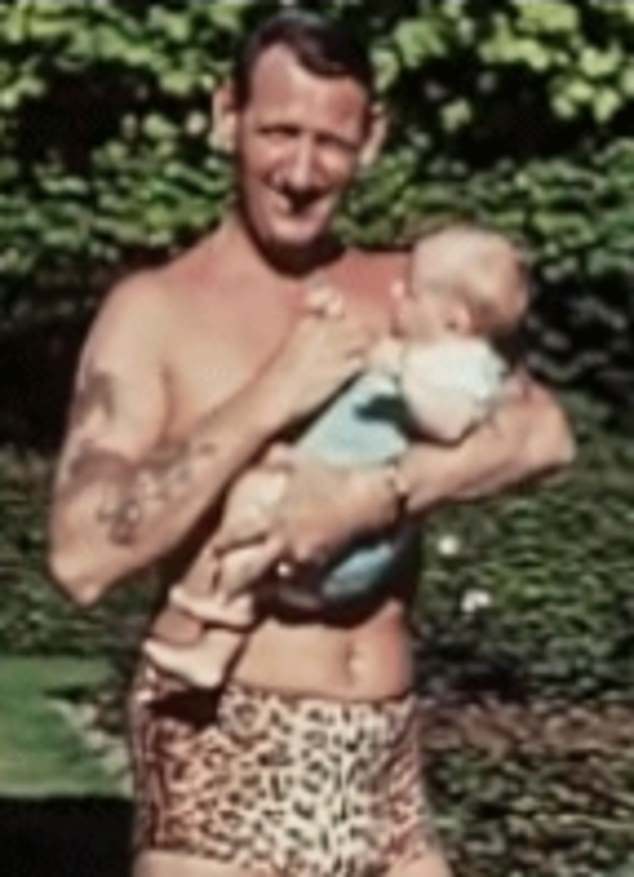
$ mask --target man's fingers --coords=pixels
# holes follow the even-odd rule
[[[180,585],[172,588],[169,594],[169,604],[201,620],[205,620],[209,614],[209,608],[214,609],[217,616],[218,608],[218,596],[193,595],[186,587]]]
[[[229,551],[254,545],[265,540],[271,533],[271,520],[266,521],[261,518],[255,518],[240,521],[234,525],[228,524],[220,529],[214,538],[214,549],[217,557],[222,561],[224,555]]]
[[[329,285],[326,279],[320,276],[310,281],[310,285],[306,294],[304,301],[305,312],[318,316],[336,319],[342,317],[345,312],[345,308],[343,296],[340,291]]]
[[[220,589],[226,593],[229,601],[233,601],[241,595],[247,595],[283,553],[284,543],[281,537],[277,535],[272,535],[262,544],[236,550],[226,554],[220,581]]]
[[[170,604],[194,618],[202,622],[212,624],[220,624],[224,626],[241,629],[249,626],[253,619],[253,602],[248,594],[231,600],[228,594],[208,596],[192,595],[180,586],[170,591],[169,600]]]
[[[257,566],[254,571],[256,575],[261,575],[280,557],[284,550],[285,546],[284,540],[279,534],[271,534],[264,543],[258,550],[258,561]]]

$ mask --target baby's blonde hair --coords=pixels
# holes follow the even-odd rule
[[[439,269],[437,281],[438,292],[459,293],[483,330],[501,337],[515,332],[528,306],[531,290],[527,259],[523,251],[510,239],[497,230],[464,222],[449,224],[431,231],[419,239],[414,247],[410,267],[410,282],[415,289],[420,261],[434,245],[448,246],[450,254],[457,257],[449,265],[448,276],[442,276]],[[507,271],[508,283],[491,283],[491,278],[495,279],[494,271]],[[469,268],[480,268],[480,272],[469,275]],[[459,250],[453,251],[452,247],[459,247],[465,245]],[[477,257],[477,265],[473,265],[473,258]]]

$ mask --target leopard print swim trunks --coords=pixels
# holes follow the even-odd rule
[[[129,714],[136,789],[135,852],[156,850],[180,853],[247,870],[254,874],[311,877],[380,877],[397,863],[423,859],[439,849],[421,779],[419,709],[413,693],[377,702],[340,702],[309,696],[284,694],[231,683],[216,697],[208,691],[188,688],[147,664],[141,667],[131,693]]]

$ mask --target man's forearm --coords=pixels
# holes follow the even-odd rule
[[[393,465],[359,468],[357,477],[350,480],[353,490],[350,505],[351,514],[357,517],[355,532],[372,532],[381,527],[394,525],[396,516],[417,516],[446,503],[474,500],[488,496],[557,470],[570,463],[574,456],[574,442],[565,417],[548,392],[539,386],[531,384],[522,397],[507,403],[492,422],[481,427],[459,445],[449,447],[428,443],[415,443]]]
[[[247,390],[200,419],[188,437],[182,441],[161,443],[141,461],[135,462],[92,445],[79,450],[55,496],[51,528],[51,568],[56,579],[78,602],[91,604],[116,580],[170,550],[196,522],[204,511],[219,500],[228,484],[274,433],[276,429],[256,393]]]
[[[451,448],[428,445],[413,445],[404,455],[399,465],[399,475],[406,513],[418,514],[448,502],[468,501],[486,497],[555,471],[570,463],[574,456],[574,442],[565,416],[547,391],[537,385],[531,385],[522,398],[509,402],[490,423],[485,424],[459,445]]]

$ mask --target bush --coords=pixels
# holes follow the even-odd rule
[[[128,653],[135,647],[152,602],[156,595],[154,580],[150,572],[135,585],[129,583],[113,592],[100,604],[89,611],[75,606],[54,587],[45,566],[45,520],[48,507],[51,464],[36,455],[4,449],[0,456],[0,576],[3,582],[3,599],[0,605],[0,651],[18,655],[85,655],[107,654],[118,660],[119,653]]]
[[[634,603],[631,590],[631,572],[634,565],[631,533],[634,520],[634,452],[628,438],[607,435],[586,415],[587,421],[579,423],[579,458],[574,468],[548,485],[470,506],[454,507],[432,517],[426,530],[427,558],[420,595],[422,625],[421,654],[424,687],[441,696],[445,691],[472,694],[493,689],[501,695],[522,700],[535,695],[581,699],[629,698],[634,682]]]
[[[632,273],[629,255],[634,241],[630,200],[634,171],[634,142],[630,135],[634,101],[634,17],[628,4],[565,0],[440,3],[409,0],[394,7],[340,0],[329,5],[326,13],[340,19],[371,48],[382,94],[391,109],[395,125],[387,156],[352,197],[340,227],[348,239],[379,246],[407,240],[422,227],[441,218],[465,216],[491,223],[521,239],[533,256],[539,287],[534,337],[542,349],[537,365],[554,380],[611,394],[621,404],[632,384]],[[16,1],[0,8],[0,107],[2,208],[0,222],[0,313],[6,329],[88,309],[115,274],[176,250],[219,220],[230,191],[230,172],[210,140],[209,91],[228,73],[235,48],[257,21],[283,5],[243,0],[234,3],[160,2],[149,4]],[[323,4],[304,2],[301,7],[323,8]]]
[[[500,873],[522,877],[596,877],[600,875],[625,877],[632,873],[632,840],[634,760],[629,742],[634,717],[631,707],[575,708],[534,700],[529,709],[492,702],[485,707],[470,706],[431,715],[425,738],[430,789],[439,813],[439,824],[457,877],[485,877]]]

